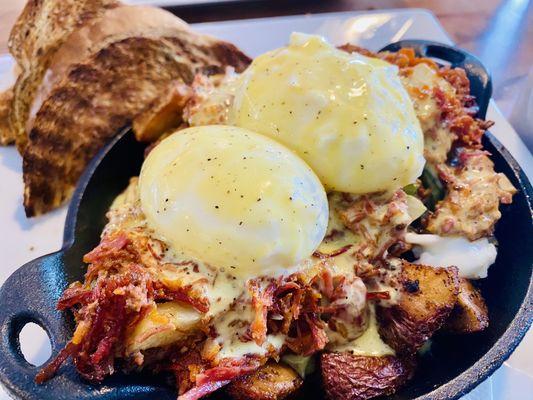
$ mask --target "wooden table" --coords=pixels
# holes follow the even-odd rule
[[[218,6],[186,7],[174,10],[187,22],[198,22],[308,13],[339,11],[414,7],[430,9],[438,18],[457,45],[468,50],[477,55],[492,72],[494,83],[494,97],[503,108],[504,113],[508,114],[520,87],[523,83],[533,63],[533,9],[528,0],[460,0],[450,1],[408,0],[318,0],[311,1],[290,0],[272,0]],[[7,50],[7,39],[10,28],[24,4],[26,0],[0,0],[0,54]]]

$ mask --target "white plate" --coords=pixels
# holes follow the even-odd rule
[[[322,34],[336,44],[350,42],[375,50],[393,41],[410,38],[419,38],[451,43],[450,39],[432,14],[424,10],[387,10],[372,12],[337,13],[196,24],[195,29],[233,42],[250,55],[255,56],[265,51],[284,45],[292,31]],[[2,267],[0,271],[0,282],[4,281],[17,267],[36,257],[60,249],[66,208],[62,208],[48,215],[30,220],[25,218],[22,206],[21,160],[14,148],[0,148],[0,253],[2,257]],[[497,400],[503,399],[526,400],[533,392],[533,380],[526,376],[533,376],[533,367],[530,362],[530,347],[522,343],[513,357],[522,371],[504,366],[492,377],[468,395],[464,399]],[[533,158],[513,129],[492,102],[487,116],[497,123],[491,130],[515,157],[531,180],[533,176]],[[27,334],[34,337],[27,346],[27,354],[33,355],[34,359],[46,360],[47,350],[41,339],[36,337],[33,330]],[[0,73],[11,70],[10,60],[6,57],[0,57]],[[4,83],[0,77],[0,88],[9,78],[4,72]],[[7,399],[7,395],[0,391],[0,400]]]

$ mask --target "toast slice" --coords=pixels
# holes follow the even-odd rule
[[[120,3],[116,0],[29,0],[11,30],[8,46],[11,53],[21,67],[26,67],[42,63],[49,55],[57,50],[68,35],[79,26],[103,13],[106,9],[114,7]]]
[[[240,71],[248,65],[250,59],[232,45],[209,37],[195,34],[187,29],[166,38],[131,37],[110,44],[82,62],[71,66],[65,76],[53,87],[37,113],[29,137],[29,141],[23,154],[24,204],[27,216],[34,216],[44,213],[58,206],[70,197],[78,179],[87,163],[106,142],[122,127],[130,123],[133,118],[160,96],[172,81],[179,80],[190,84],[196,73],[219,73],[229,65]]]
[[[116,7],[119,3],[115,0],[29,0],[12,29],[8,44],[9,50],[19,65],[21,72],[14,87],[14,96],[10,112],[10,124],[16,139],[18,149],[22,152],[27,142],[27,135],[25,124],[35,92],[41,81],[53,55],[71,33],[79,27],[104,13],[109,8]]]
[[[72,65],[80,63],[111,43],[130,37],[149,37],[153,38],[177,36],[181,35],[185,32],[190,32],[186,23],[171,13],[162,9],[154,7],[130,6],[119,6],[106,10],[103,14],[71,33],[61,46],[52,57],[40,85],[37,88],[31,103],[30,111],[25,122],[26,132],[30,132],[36,115],[42,104],[50,94],[51,90],[63,79]]]
[[[15,139],[14,133],[11,127],[9,119],[9,113],[10,113],[13,96],[13,89],[11,88],[3,92],[0,92],[0,145],[8,145],[14,143]]]

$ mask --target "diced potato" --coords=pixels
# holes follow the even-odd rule
[[[227,387],[228,394],[235,400],[281,400],[286,399],[293,395],[299,390],[303,383],[301,377],[290,367],[281,363],[269,362],[258,370],[251,374],[235,380]]]
[[[166,93],[162,93],[160,98],[145,111],[136,117],[133,121],[132,127],[137,140],[145,142],[153,142],[160,138],[160,136],[172,129],[176,128],[183,122],[182,115],[183,108],[189,99],[192,93],[192,88],[181,81],[174,81],[169,87]]]
[[[484,300],[479,290],[475,288],[469,280],[462,278],[460,282],[458,300],[451,314],[444,327],[445,330],[452,333],[461,334],[479,332],[487,328],[489,324],[488,310]]]
[[[459,290],[459,281],[457,267],[439,268],[405,262],[400,276],[401,294],[398,304],[388,307],[377,307],[377,314],[379,325],[379,332],[385,342],[391,346],[398,354],[413,354],[432,336],[434,332],[442,327],[456,304]]]
[[[324,390],[328,400],[364,400],[393,393],[411,377],[414,369],[413,361],[407,362],[394,356],[360,356],[346,352],[342,353],[322,353],[320,363]]]
[[[132,330],[126,339],[126,353],[131,354],[137,351],[144,350],[151,348],[164,346],[184,340],[196,332],[199,327],[201,319],[201,314],[192,307],[186,304],[178,302],[169,302],[159,304],[144,317]]]

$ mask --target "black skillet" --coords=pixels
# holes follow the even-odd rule
[[[8,279],[0,290],[0,380],[12,396],[19,399],[45,400],[82,399],[118,400],[133,399],[175,399],[176,394],[164,378],[145,375],[125,376],[119,373],[99,385],[90,385],[79,378],[70,362],[62,367],[58,376],[40,387],[32,381],[39,369],[25,361],[20,349],[19,332],[27,322],[35,322],[46,330],[50,338],[53,354],[57,354],[69,340],[73,331],[73,322],[70,315],[55,310],[55,305],[61,293],[71,281],[82,279],[85,269],[81,257],[96,245],[105,222],[105,213],[114,197],[125,188],[130,177],[138,174],[143,158],[143,146],[135,141],[129,129],[124,129],[94,158],[81,178],[69,208],[64,235],[64,245],[60,251],[37,259],[21,267]],[[520,191],[514,196],[513,204],[502,206],[502,218],[496,229],[496,236],[500,244],[497,262],[490,268],[489,277],[479,282],[490,311],[490,328],[476,335],[456,336],[437,335],[429,352],[420,357],[420,363],[413,380],[391,398],[400,400],[415,399],[455,399],[471,390],[485,379],[506,360],[525,334],[532,320],[533,286],[531,282],[533,257],[532,202],[533,190],[524,173],[509,152],[488,132],[484,139],[484,147],[491,153],[497,170],[506,174]],[[491,94],[490,77],[479,61],[464,51],[437,43],[409,40],[388,45],[385,50],[397,50],[403,47],[414,47],[419,55],[434,58],[466,70],[471,82],[472,92],[478,99],[480,117],[484,117]],[[307,391],[305,399],[321,398],[320,391],[312,389]],[[310,387],[318,385],[315,378]]]

